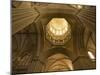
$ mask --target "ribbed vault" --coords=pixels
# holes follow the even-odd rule
[[[12,4],[12,71],[14,74],[25,73],[41,72],[50,71],[61,71],[73,70],[88,69],[92,69],[96,68],[95,61],[93,61],[89,58],[88,53],[88,51],[91,51],[94,55],[95,57],[96,53],[96,8],[95,6],[79,5],[63,4],[50,3],[32,2],[21,2],[13,1]],[[57,45],[51,43],[46,37],[46,28],[49,23],[53,18],[63,18],[67,21],[70,26],[71,32],[71,39],[61,45],[57,44]],[[67,28],[65,27],[64,27],[65,29]]]
[[[64,71],[73,70],[73,68],[72,61],[66,56],[62,54],[56,54],[51,56],[47,59],[46,63],[47,61],[45,71]]]

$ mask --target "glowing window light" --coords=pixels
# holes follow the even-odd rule
[[[88,56],[89,54],[90,59],[94,60],[95,58],[95,57],[92,52],[88,51]]]
[[[74,8],[81,9],[84,7],[82,5],[70,5],[73,6]]]
[[[64,30],[62,30],[63,35],[66,31],[65,28]]]
[[[59,31],[57,29],[56,34],[57,35],[59,35]]]
[[[59,31],[59,34],[62,35],[62,31]]]
[[[53,29],[52,28],[52,33],[55,34],[57,32]]]
[[[52,27],[50,27],[50,31],[53,31]]]
[[[78,10],[79,9],[82,9],[83,6],[79,5],[77,5]]]
[[[69,28],[65,27],[65,30],[68,31],[68,29]]]
[[[51,32],[55,35],[59,36],[60,34],[60,36],[64,34],[63,33],[67,32],[68,30],[68,22],[63,18],[53,18],[49,23],[49,27]],[[63,32],[60,32],[61,31]]]
[[[60,44],[58,45],[62,44],[70,39],[71,38],[68,38],[70,35],[71,30],[70,32],[70,26],[68,22],[65,18],[52,18],[47,25],[47,34],[46,32],[47,36],[46,34],[47,39],[53,43],[54,44],[58,44],[56,45]],[[68,34],[68,32],[69,32],[69,33]],[[48,37],[48,35],[49,35],[49,36]],[[65,41],[65,39],[66,39],[66,40]],[[54,41],[55,41],[55,42],[54,43]]]

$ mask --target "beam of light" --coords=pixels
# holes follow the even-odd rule
[[[95,57],[92,52],[88,51],[88,56],[89,54],[90,59],[94,60],[95,58]]]

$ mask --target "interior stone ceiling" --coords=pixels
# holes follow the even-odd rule
[[[68,64],[69,64],[73,65],[74,70],[83,69],[91,69],[96,67],[95,64],[95,63],[96,57],[95,60],[91,62],[91,58],[87,55],[92,54],[87,52],[91,51],[95,58],[96,56],[96,7],[94,6],[83,5],[63,4],[49,3],[35,2],[31,2],[13,1],[12,4],[12,53],[13,72],[16,73],[22,73],[41,72],[50,71],[69,70],[69,68]],[[49,23],[52,19],[53,18],[63,18],[67,21],[64,21],[66,24],[63,24],[63,22],[57,21],[62,24],[59,25],[59,27],[56,23],[54,27],[53,25],[55,24],[50,24],[51,27],[58,30],[65,28],[66,33],[68,29],[67,30],[68,25],[67,24],[69,24],[71,28],[71,39],[67,42],[60,46],[56,45],[53,44],[46,40],[46,28]],[[49,30],[54,34],[56,32],[52,32],[53,28]],[[65,33],[57,33],[57,36]],[[57,60],[60,60],[61,59],[59,58],[62,57],[61,62]],[[46,60],[49,63],[45,63]],[[66,63],[66,61],[68,62],[70,63]],[[71,70],[73,70],[72,68],[71,66]],[[66,67],[63,66],[67,65],[66,66]],[[70,58],[65,58],[68,57]],[[48,66],[51,65],[50,67]]]

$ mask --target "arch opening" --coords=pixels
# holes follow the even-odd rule
[[[69,58],[69,57],[63,54],[59,53],[57,54],[55,54],[49,57],[48,57],[46,65],[45,71],[62,71],[60,70],[65,71],[74,70],[72,63],[72,62]]]

